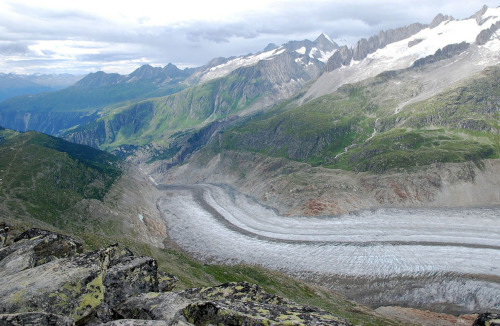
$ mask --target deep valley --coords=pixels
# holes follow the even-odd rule
[[[83,76],[1,74],[0,131],[0,325],[494,325],[499,321],[500,303],[500,8],[484,7],[469,18],[457,19],[439,14],[428,24],[416,24],[380,32],[351,46],[339,45],[323,33],[314,40],[290,41],[280,45],[271,44],[258,53],[215,59],[200,67],[179,68],[171,63],[159,68],[147,64],[126,75],[98,71]]]

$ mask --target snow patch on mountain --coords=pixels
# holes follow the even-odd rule
[[[312,58],[314,58],[324,63],[326,63],[331,56],[338,50],[336,49],[332,51],[325,51],[327,52],[318,49],[318,48],[315,47],[310,50],[309,55]]]
[[[220,65],[209,68],[209,70],[202,75],[199,82],[202,82],[217,78],[222,77],[226,75],[232,71],[238,68],[246,66],[250,66],[262,60],[267,60],[281,54],[286,50],[282,47],[264,52],[259,53],[254,55],[250,55],[242,57],[238,57],[228,61]]]
[[[304,55],[306,52],[306,46],[305,48],[304,46],[294,51],[302,55]]]
[[[295,62],[300,63],[305,66],[311,65],[311,59],[316,62],[326,63],[331,55],[339,48],[327,35],[323,33],[314,41],[305,40],[301,41],[291,41],[279,47],[269,46],[262,52],[255,54],[227,59],[222,63],[210,65],[197,71],[191,78],[191,83],[205,82],[217,78],[223,77],[227,75],[238,68],[255,65],[260,61],[267,60],[273,60],[282,54],[286,52],[296,57],[298,55],[306,57],[301,60],[295,60]]]

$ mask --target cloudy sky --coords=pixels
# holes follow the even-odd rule
[[[382,30],[404,26],[416,22],[429,23],[437,13],[450,14],[458,19],[469,17],[485,4],[491,7],[500,6],[500,0],[423,0],[419,1],[379,0],[258,0],[245,1],[225,0],[198,1],[190,0],[161,1],[153,0],[43,0],[0,0],[0,72],[33,73],[71,73],[82,74],[99,70],[110,72],[128,73],[143,64],[162,66],[170,62],[182,67],[201,66],[214,57],[239,55],[258,52],[269,43],[281,44],[289,40],[315,39],[323,31],[341,45],[352,45],[362,37],[368,37]]]

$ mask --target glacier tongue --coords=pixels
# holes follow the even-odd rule
[[[500,243],[498,237],[500,230],[499,208],[467,209],[417,210],[388,209],[343,216],[315,218],[287,217],[279,216],[276,212],[229,188],[211,185],[161,186],[167,195],[157,203],[167,224],[169,237],[185,250],[204,261],[225,264],[254,264],[282,271],[335,288],[339,282],[347,282],[354,298],[361,292],[361,301],[371,294],[373,302],[380,302],[390,291],[394,292],[385,300],[402,303],[407,302],[417,306],[423,302],[445,302],[464,306],[461,311],[500,307]],[[363,293],[362,281],[369,283]]]

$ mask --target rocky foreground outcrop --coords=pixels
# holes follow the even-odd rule
[[[37,229],[31,229],[15,237],[5,224],[0,224],[0,325],[201,325],[351,325],[344,320],[317,308],[300,306],[291,301],[266,292],[258,286],[244,282],[224,284],[216,287],[191,289],[180,292],[171,292],[177,277],[159,272],[157,263],[152,257],[137,257],[129,250],[114,245],[104,249],[91,252],[83,252],[81,243],[64,235]]]

